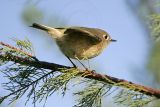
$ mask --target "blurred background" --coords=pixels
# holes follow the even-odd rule
[[[94,69],[101,73],[123,79],[155,88],[160,88],[160,47],[159,34],[158,29],[154,29],[155,24],[159,29],[159,23],[160,17],[155,17],[154,15],[160,13],[160,0],[11,0],[3,0],[0,4],[0,41],[7,42],[5,43],[13,44],[12,38],[25,39],[29,39],[33,44],[34,49],[36,57],[40,60],[66,65],[72,66],[71,64],[59,50],[54,41],[44,32],[28,27],[34,22],[47,25],[53,27],[81,26],[100,28],[106,30],[110,34],[112,38],[117,40],[116,44],[112,42],[102,54],[95,58],[90,60],[91,69]],[[51,107],[55,106],[62,107],[72,107],[75,103],[75,98],[72,94],[74,90],[70,90],[63,98],[61,93],[56,93],[50,96],[46,103],[46,107]],[[103,107],[120,107],[114,104],[112,98],[107,97],[103,101]],[[10,105],[10,107],[23,107],[26,96],[25,96],[13,104]],[[8,93],[0,85],[0,96],[6,95]],[[8,107],[8,103],[6,100],[0,107]],[[6,81],[2,74],[0,74],[1,82],[2,83]],[[30,101],[25,107],[30,107],[34,105]],[[43,102],[36,105],[39,107],[43,107]],[[152,23],[155,19],[158,23]]]

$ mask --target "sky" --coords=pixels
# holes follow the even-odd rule
[[[145,65],[147,61],[147,57],[149,49],[149,42],[147,38],[147,34],[144,29],[140,22],[136,16],[126,3],[125,0],[39,0],[37,7],[43,10],[48,17],[53,16],[56,14],[60,16],[58,21],[60,22],[64,20],[66,21],[66,26],[81,26],[101,28],[109,33],[113,39],[115,39],[118,41],[116,43],[112,43],[106,48],[102,54],[95,58],[90,60],[90,65],[92,69],[96,69],[98,72],[119,78],[125,79],[134,82],[140,83],[145,80],[145,78],[140,80],[135,76],[142,75],[140,71],[145,69]],[[33,44],[37,58],[41,60],[67,65],[71,65],[70,63],[59,50],[55,43],[49,36],[44,39],[41,35],[47,35],[40,31],[35,31],[26,25],[23,21],[21,15],[25,6],[29,3],[24,0],[20,1],[20,0],[7,0],[1,1],[0,8],[0,23],[1,27],[0,36],[0,41],[8,43],[13,43],[11,38],[15,38],[24,39],[27,37]],[[72,107],[75,103],[73,95],[72,97],[72,92],[69,92],[63,99],[59,92],[55,94],[50,97],[47,102],[46,107],[50,107],[57,106],[61,107],[65,106],[66,107]],[[25,101],[25,97],[15,103],[15,106],[19,107],[23,105],[23,101]],[[29,103],[26,107],[30,107]],[[42,106],[43,102],[42,104],[37,104]],[[36,1],[33,0],[34,4]],[[147,75],[144,71],[143,73]],[[6,80],[4,79],[2,82]],[[44,22],[41,23],[45,24]]]

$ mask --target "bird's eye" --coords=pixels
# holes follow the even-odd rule
[[[108,35],[104,35],[104,37],[107,41],[109,38],[109,36]]]

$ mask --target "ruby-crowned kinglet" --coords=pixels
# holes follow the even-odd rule
[[[64,55],[72,62],[70,59],[70,58],[80,60],[84,60],[92,58],[98,56],[103,50],[110,42],[115,42],[116,40],[111,39],[111,38],[107,32],[103,30],[97,28],[79,27],[74,27],[58,28],[54,28],[39,24],[35,23],[33,23],[33,24],[31,27],[43,30],[47,32],[51,35],[52,38],[54,38],[57,44]]]

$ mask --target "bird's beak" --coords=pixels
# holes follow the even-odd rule
[[[111,39],[110,41],[112,42],[116,42],[118,40]]]

